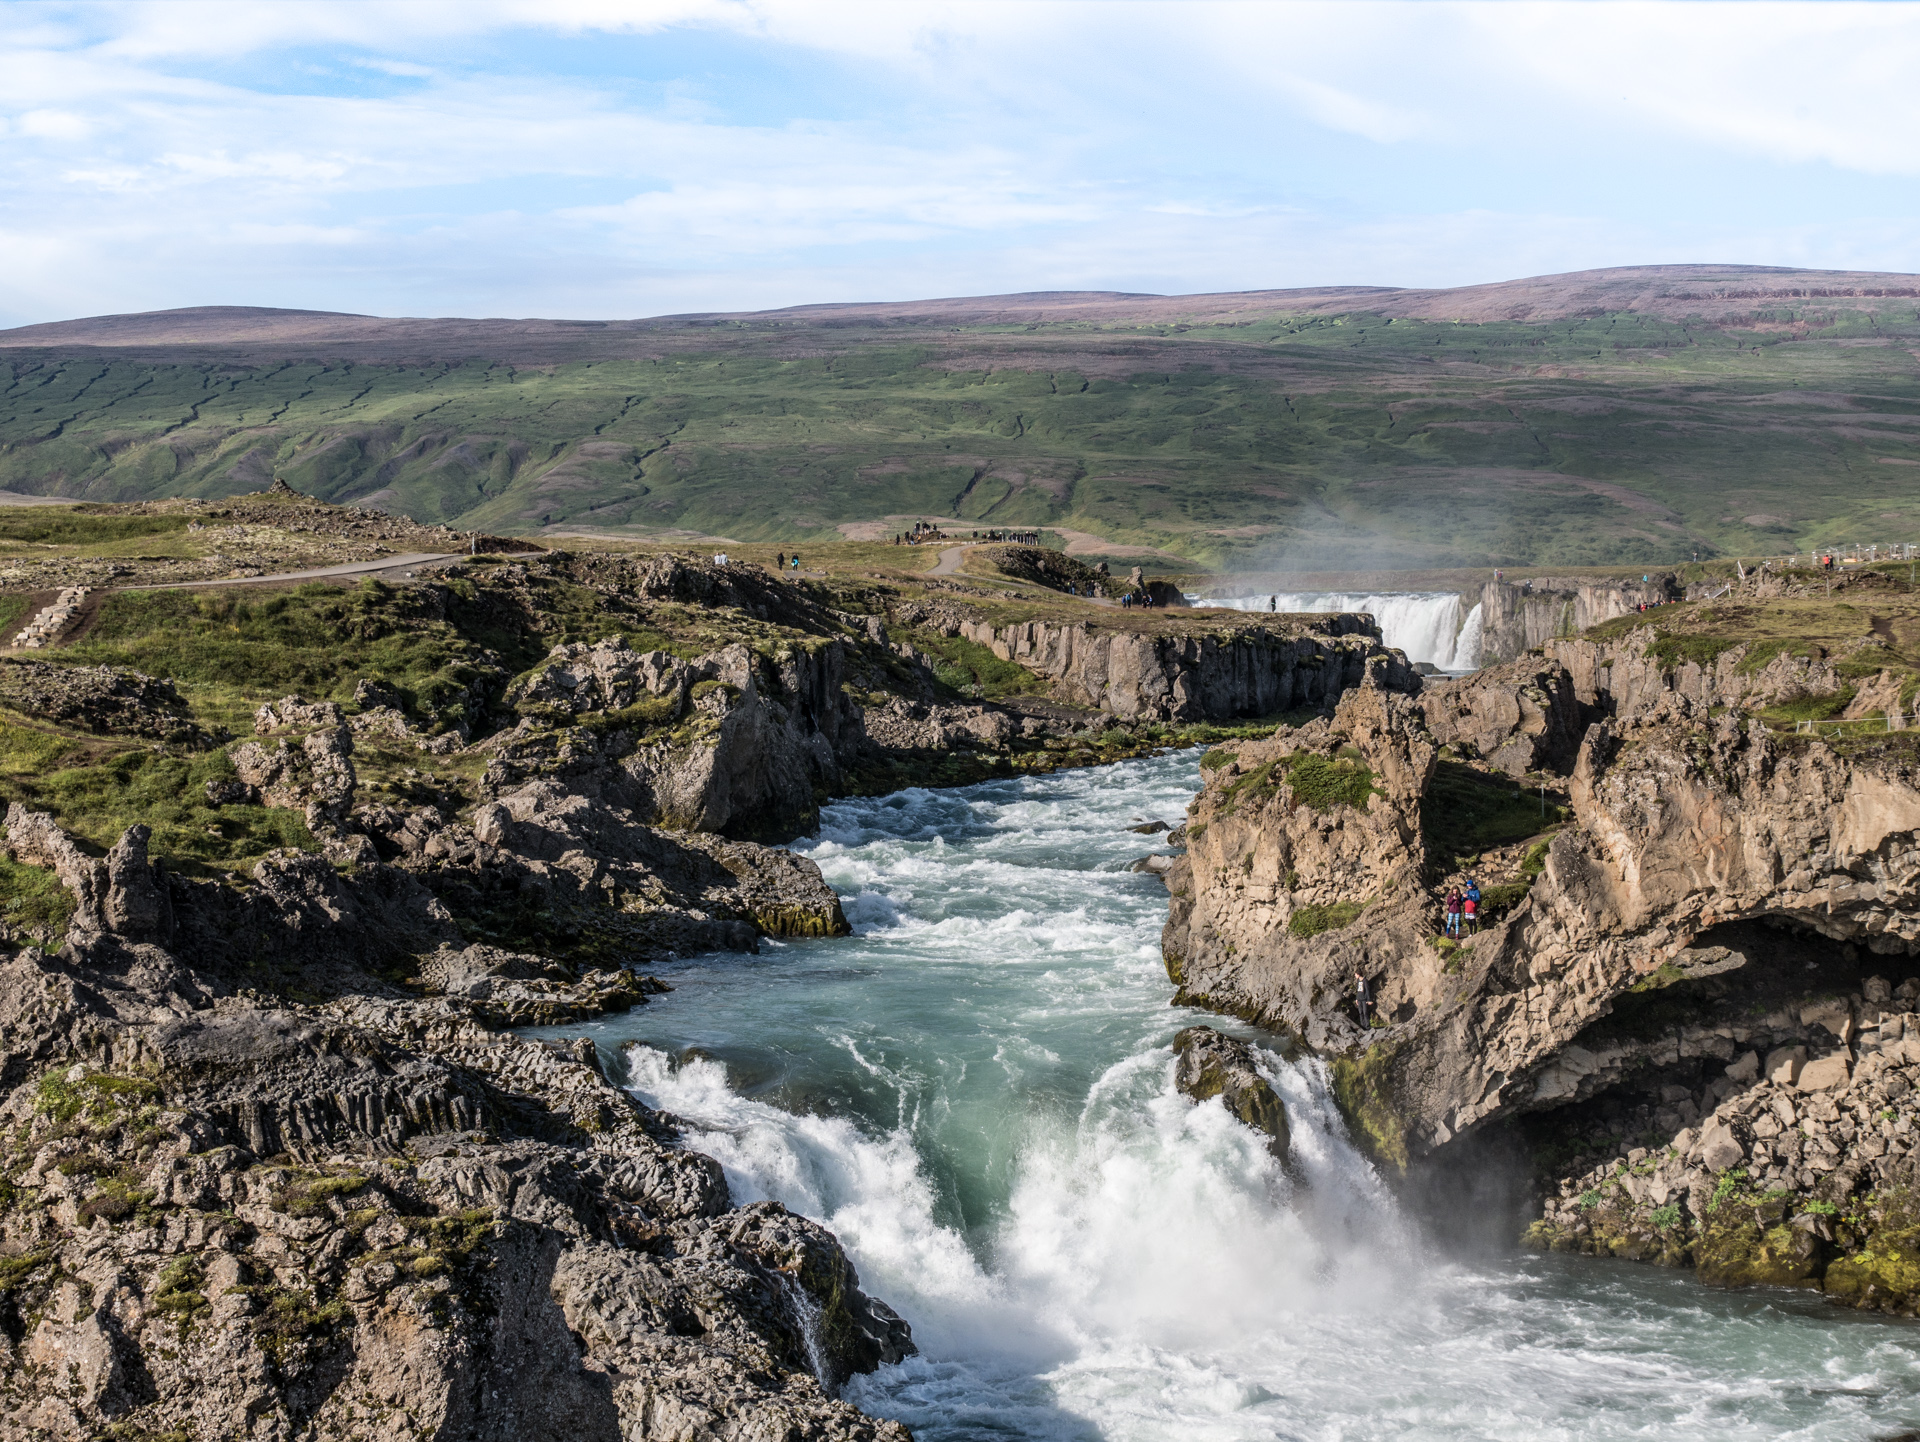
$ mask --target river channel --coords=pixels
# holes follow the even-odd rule
[[[1216,1103],[1195,1107],[1173,1089],[1172,1035],[1199,1020],[1255,1037],[1232,1022],[1172,1008],[1157,945],[1167,897],[1158,878],[1126,869],[1155,843],[1126,829],[1145,820],[1177,821],[1198,784],[1197,752],[1087,770],[832,804],[817,837],[798,844],[843,896],[853,938],[768,945],[762,955],[688,957],[657,970],[676,989],[626,1016],[547,1033],[592,1035],[643,1099],[682,1118],[690,1144],[722,1162],[737,1202],[773,1198],[835,1230],[870,1290],[910,1321],[922,1355],[851,1383],[845,1396],[871,1413],[905,1421],[923,1442],[1023,1439],[1210,1442],[1318,1439],[1882,1439],[1920,1425],[1920,1330],[1783,1291],[1718,1292],[1650,1266],[1531,1255],[1457,1256],[1402,1211],[1344,1134],[1318,1061],[1264,1053],[1294,1123],[1294,1180]]]

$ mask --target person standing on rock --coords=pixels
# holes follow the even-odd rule
[[[1445,931],[1447,936],[1457,938],[1460,934],[1462,906],[1462,897],[1458,887],[1449,890],[1445,900]]]
[[[1355,1001],[1359,1024],[1363,1031],[1369,1029],[1372,999],[1370,986],[1362,971],[1357,968],[1354,975]]]
[[[1469,878],[1462,903],[1462,914],[1467,931],[1471,934],[1477,934],[1481,895],[1476,879]]]

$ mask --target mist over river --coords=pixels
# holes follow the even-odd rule
[[[1092,769],[830,805],[817,838],[798,844],[843,896],[856,936],[684,959],[657,972],[676,989],[628,1015],[542,1034],[586,1034],[627,1063],[635,1092],[684,1121],[687,1144],[719,1159],[738,1202],[772,1197],[834,1229],[857,1264],[864,1288],[907,1318],[923,1355],[849,1384],[847,1399],[935,1439],[1516,1439],[1875,1439],[1920,1425],[1920,1330],[1783,1291],[1716,1292],[1656,1267],[1528,1255],[1452,1260],[1396,1203],[1344,1136],[1320,1062],[1265,1052],[1265,1068],[1292,1115],[1295,1182],[1217,1102],[1195,1107],[1173,1089],[1172,1035],[1199,1020],[1255,1038],[1233,1022],[1173,1008],[1157,945],[1167,900],[1159,878],[1125,870],[1154,843],[1125,829],[1144,819],[1177,821],[1198,784],[1197,752]]]

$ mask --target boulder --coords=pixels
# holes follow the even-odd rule
[[[1182,1030],[1172,1043],[1177,1060],[1175,1079],[1177,1089],[1199,1103],[1218,1097],[1233,1116],[1265,1136],[1268,1150],[1277,1160],[1286,1161],[1290,1145],[1290,1131],[1285,1106],[1256,1066],[1250,1045],[1199,1025]]]
[[[1852,1071],[1846,1052],[1837,1052],[1806,1063],[1801,1070],[1795,1084],[1801,1092],[1823,1092],[1843,1089],[1848,1083]]]
[[[1763,1069],[1768,1080],[1779,1086],[1786,1087],[1794,1086],[1806,1061],[1806,1049],[1803,1045],[1777,1048],[1768,1053]]]

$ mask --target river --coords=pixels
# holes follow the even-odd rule
[[[686,1123],[689,1143],[721,1161],[737,1201],[774,1198],[834,1229],[870,1290],[908,1318],[923,1355],[850,1383],[845,1396],[873,1414],[904,1420],[923,1442],[1029,1439],[1226,1442],[1260,1439],[1828,1439],[1865,1442],[1920,1425],[1920,1331],[1785,1291],[1718,1292],[1651,1266],[1521,1254],[1455,1258],[1406,1216],[1345,1137],[1318,1061],[1264,1053],[1294,1123],[1295,1182],[1217,1102],[1195,1107],[1172,1088],[1171,1036],[1196,1020],[1255,1036],[1233,1023],[1172,1008],[1157,946],[1167,898],[1159,879],[1125,869],[1155,843],[1125,829],[1141,820],[1177,821],[1198,784],[1197,755],[1186,753],[1095,769],[831,804],[818,837],[799,844],[843,896],[856,936],[684,959],[657,970],[676,990],[627,1015],[545,1034],[586,1034],[627,1063],[633,1090]]]

